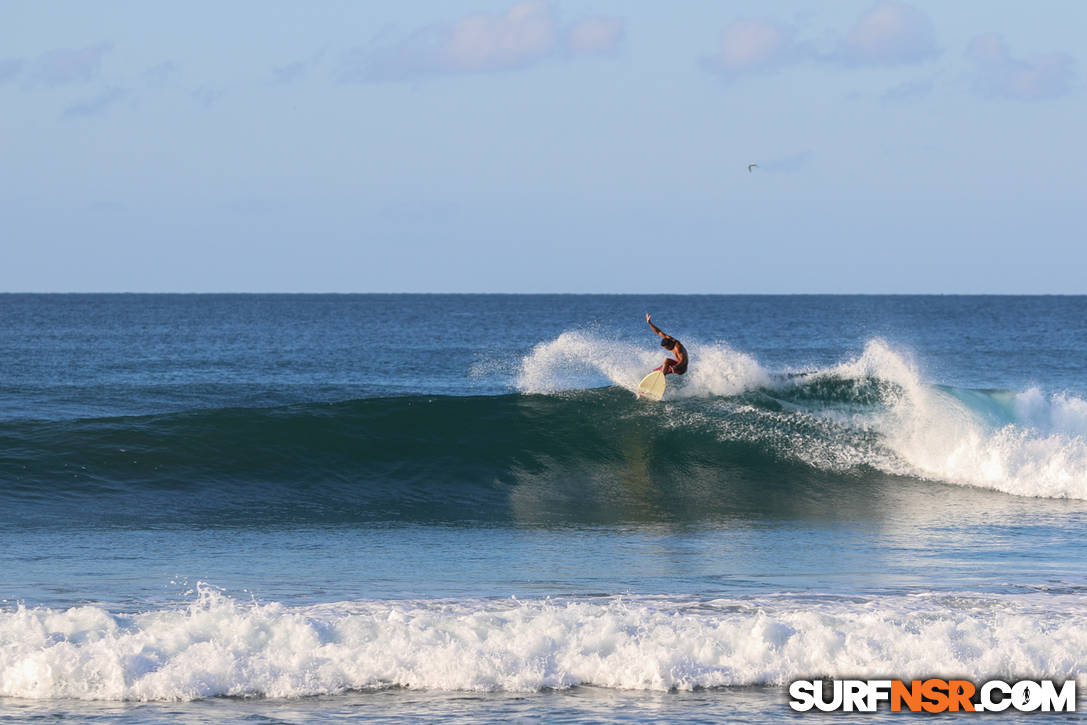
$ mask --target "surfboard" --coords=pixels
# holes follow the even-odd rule
[[[666,381],[664,373],[659,370],[655,370],[644,377],[639,384],[637,394],[639,398],[643,397],[655,401],[659,401],[663,396],[666,386]]]

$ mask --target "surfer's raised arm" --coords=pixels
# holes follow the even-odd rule
[[[654,331],[658,335],[663,338],[670,337],[662,332],[656,325],[652,323],[650,313],[646,313],[645,317],[647,322]]]

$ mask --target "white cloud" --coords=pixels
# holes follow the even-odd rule
[[[920,62],[935,56],[939,52],[934,25],[926,14],[916,8],[900,2],[887,1],[879,3],[859,18],[843,40],[835,56],[837,60],[854,65],[895,65]]]
[[[765,67],[780,59],[786,44],[785,39],[786,34],[777,26],[758,21],[741,21],[728,27],[723,33],[721,52],[719,59],[723,68],[730,71],[747,70],[753,68]]]
[[[1002,37],[993,32],[974,37],[967,49],[967,54],[975,63],[974,89],[983,95],[1021,99],[1026,100],[1052,98],[1062,95],[1068,91],[1075,76],[1074,60],[1066,54],[1056,53],[1041,55],[1028,60],[1014,58]]]
[[[790,28],[767,20],[755,19],[743,19],[728,25],[721,34],[720,46],[717,54],[702,60],[706,67],[729,79],[744,73],[770,71],[804,59],[810,55],[807,49],[796,41]]]
[[[443,61],[450,69],[465,71],[498,70],[523,66],[538,60],[552,51],[557,43],[557,34],[549,6],[544,2],[531,0],[514,5],[505,16],[474,15],[460,20],[453,24],[449,39],[443,50]]]
[[[450,23],[425,27],[396,43],[377,50],[356,49],[341,70],[340,79],[346,81],[399,80],[429,74],[490,72],[524,68],[568,50],[572,55],[605,53],[614,49],[622,38],[623,24],[619,19],[589,18],[576,23],[567,31],[561,29],[549,3],[544,0],[527,0],[513,5],[505,14],[477,14],[461,18]]]
[[[623,36],[624,24],[620,18],[592,17],[579,22],[569,30],[567,43],[571,52],[581,54],[606,54],[616,50]]]
[[[813,43],[797,37],[790,26],[764,19],[743,19],[726,26],[721,36],[720,48],[716,54],[703,60],[704,66],[728,79],[747,73],[767,72],[808,61],[818,63],[837,63],[849,66],[886,66],[918,62],[934,56],[939,52],[932,23],[926,15],[912,6],[888,0],[877,4],[861,16],[845,36],[839,40],[833,52],[817,52]]]

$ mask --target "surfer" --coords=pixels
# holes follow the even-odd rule
[[[686,348],[676,339],[662,332],[657,326],[652,323],[650,314],[646,312],[646,320],[655,333],[662,337],[661,345],[674,353],[676,359],[668,358],[661,367],[655,369],[663,371],[664,376],[673,373],[683,375],[687,370],[689,358]]]

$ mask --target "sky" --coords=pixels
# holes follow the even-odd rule
[[[179,3],[108,0],[93,3],[0,1],[0,291],[299,292],[1083,293],[1087,269],[1087,113],[1082,52],[1087,3],[993,0],[962,2],[606,0],[379,2],[245,0]]]

